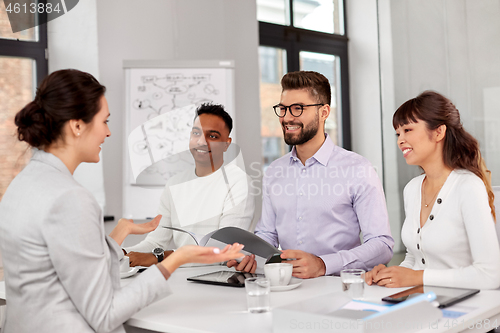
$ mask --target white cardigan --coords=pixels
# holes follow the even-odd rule
[[[420,229],[421,186],[426,174],[413,178],[406,186],[404,190],[404,201],[406,218],[402,230],[402,239],[407,249],[406,257],[400,266],[418,270],[424,270],[423,281],[425,285],[445,286],[463,288],[494,289],[500,287],[500,251],[494,223],[488,201],[487,191],[481,179],[469,171],[463,170],[454,170],[450,174],[436,198],[431,212],[424,226]]]

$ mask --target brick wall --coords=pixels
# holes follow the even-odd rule
[[[0,163],[0,200],[11,181],[22,169],[29,160],[31,154],[26,143],[18,141],[16,135],[16,127],[14,123],[14,116],[20,110],[29,102],[33,99],[33,61],[29,59],[5,57],[0,57]]]

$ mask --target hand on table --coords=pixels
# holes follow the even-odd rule
[[[248,255],[244,257],[241,261],[242,262],[238,262],[235,260],[229,260],[226,264],[228,268],[233,267],[238,271],[250,273],[255,273],[257,267],[257,263],[255,260],[255,256],[253,253],[252,255]]]
[[[299,250],[284,250],[281,255],[281,259],[294,259],[296,260],[286,262],[293,264],[293,271],[292,276],[303,279],[312,278],[322,276],[326,274],[326,268],[325,264],[322,259],[312,254]]]
[[[376,266],[370,271],[366,272],[365,277],[365,281],[368,285],[372,285],[373,282],[374,284],[374,278],[380,270],[381,270],[387,267],[386,266],[382,264],[380,264]]]
[[[419,285],[423,285],[423,270],[416,271],[412,269],[399,266],[392,266],[390,267],[383,267],[376,272],[376,274],[372,274],[371,278],[373,282],[380,286],[391,287],[389,288],[405,287]],[[368,280],[365,277],[365,279],[369,285]]]

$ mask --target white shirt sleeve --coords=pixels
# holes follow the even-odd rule
[[[157,247],[167,250],[175,248],[173,241],[172,231],[163,227],[164,226],[172,226],[171,219],[171,207],[170,192],[168,188],[168,182],[167,185],[162,193],[159,206],[158,213],[162,215],[159,225],[155,230],[149,233],[143,241],[133,246],[125,248],[126,252],[141,252],[146,253],[151,252]]]

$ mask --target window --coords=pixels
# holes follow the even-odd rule
[[[261,106],[261,125],[263,168],[267,167],[272,161],[288,152],[290,148],[284,143],[282,131],[277,118],[272,109],[272,105],[278,104],[281,91],[280,80],[285,73],[300,70],[309,70],[316,71],[326,76],[330,81],[332,92],[331,114],[326,124],[326,130],[334,143],[350,150],[351,143],[350,134],[347,50],[347,38],[345,34],[344,11],[343,0],[257,0],[257,16],[259,23],[260,49],[259,47]]]
[[[287,153],[289,150],[282,137],[282,130],[279,122],[272,108],[277,102],[281,92],[281,87],[280,82],[281,78],[287,71],[286,62],[287,64],[286,50],[274,47],[259,46],[260,71],[261,73],[260,86],[261,114],[261,126],[262,148],[263,165],[268,166],[271,162]]]
[[[16,128],[14,122],[14,116],[21,108],[33,99],[37,82],[47,75],[48,67],[46,57],[47,39],[46,24],[37,27],[13,33],[3,0],[0,4],[0,99],[1,103],[0,108],[0,200],[11,181],[22,169],[28,161],[30,157],[27,145],[18,141],[16,135]],[[25,19],[32,20],[41,18],[27,16]]]

